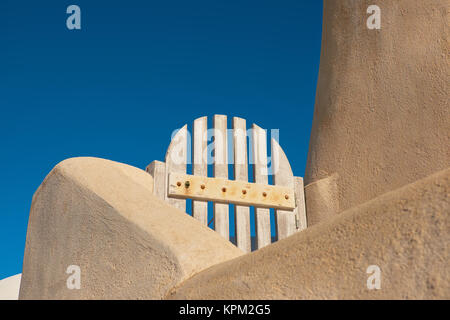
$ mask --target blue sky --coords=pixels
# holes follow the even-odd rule
[[[90,156],[105,158],[143,168],[154,159],[163,160],[173,130],[200,116],[218,114],[242,117],[267,129],[280,129],[280,142],[290,161],[295,175],[304,175],[313,110],[320,54],[322,14],[322,1],[210,0],[172,1],[134,0],[123,1],[83,0],[28,1],[2,0],[0,4],[0,108],[1,166],[0,203],[0,279],[21,272],[27,224],[32,195],[49,171],[59,162],[69,157]],[[73,3],[81,7],[83,29],[70,31],[66,27],[66,8]]]

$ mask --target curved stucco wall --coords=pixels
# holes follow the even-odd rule
[[[361,205],[347,210],[335,218],[316,225],[242,257],[213,266],[197,274],[172,291],[168,298],[175,299],[393,299],[450,299],[450,271],[448,267],[450,234],[450,202],[448,196],[450,192],[450,168],[383,195]],[[377,266],[380,270],[380,290],[371,289],[367,286],[369,266]]]
[[[450,166],[450,110],[448,99],[450,78],[448,70],[449,57],[448,0],[324,0],[322,50],[316,100],[305,179],[308,216],[308,224],[312,225],[324,220],[335,214]],[[370,5],[378,5],[381,10],[381,30],[369,30],[365,24],[369,15],[365,12]],[[323,180],[331,177],[332,181]]]
[[[172,288],[196,273],[213,265],[245,254],[241,250],[215,232],[181,211],[156,198],[153,194],[153,179],[147,172],[131,166],[99,158],[72,158],[59,163],[49,174],[34,195],[29,218],[20,294],[20,299],[160,299]],[[80,280],[78,289],[69,282],[75,279],[72,275]]]

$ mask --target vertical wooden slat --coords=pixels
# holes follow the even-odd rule
[[[207,160],[204,156],[207,146],[207,117],[203,117],[195,120],[193,124],[193,175],[207,177]],[[208,202],[204,201],[192,200],[192,211],[193,217],[201,222],[202,224],[207,225],[208,221]]]
[[[272,153],[272,165],[273,173],[274,185],[285,186],[294,189],[294,178],[293,173],[288,160],[284,152],[281,148],[276,140],[272,139],[271,141]],[[296,228],[295,223],[295,213],[291,211],[279,210],[275,210],[276,214],[276,221],[277,227],[278,241],[291,235],[295,232]]]
[[[165,198],[165,185],[166,167],[164,162],[159,161],[155,160],[147,166],[146,170],[153,178],[153,194],[160,199],[164,200]]]
[[[172,139],[166,154],[166,162],[165,185],[165,198],[168,203],[176,207],[185,212],[186,210],[186,200],[182,199],[169,198],[167,195],[168,191],[168,174],[172,172],[175,173],[186,173],[187,161],[187,125],[182,127]]]
[[[255,183],[268,184],[267,161],[267,139],[265,130],[254,124],[252,125],[252,150],[254,166],[253,165],[254,181]],[[271,242],[270,213],[270,209],[264,208],[255,208],[255,223],[257,247],[259,249],[270,244]]]
[[[294,177],[295,188],[294,190],[296,198],[296,207],[295,211],[297,223],[296,222],[297,230],[298,232],[307,228],[306,208],[305,204],[304,185],[303,178],[299,177]]]
[[[248,181],[248,171],[247,148],[246,120],[234,116],[233,121],[234,156],[234,170],[235,180]],[[238,247],[245,252],[251,252],[250,224],[250,208],[246,206],[235,205],[235,232]]]
[[[218,177],[228,179],[228,163],[227,140],[227,117],[224,115],[214,115],[213,121],[214,131],[214,177]],[[214,208],[215,230],[226,239],[229,239],[229,204],[214,203],[213,208]]]

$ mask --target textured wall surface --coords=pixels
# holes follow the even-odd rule
[[[450,52],[448,18],[449,0],[324,0],[322,50],[315,108],[305,179],[305,186],[333,175],[337,176],[337,195],[329,198],[338,199],[338,204],[334,203],[327,207],[337,207],[342,211],[450,166],[450,157],[449,56]],[[321,211],[317,204],[321,196],[316,188],[306,188],[306,196],[309,225],[325,220],[337,212]],[[368,5],[378,5],[381,10],[381,30],[369,30],[366,26]]]
[[[175,285],[209,266],[240,256],[243,252],[211,230],[194,219],[153,196],[153,179],[149,174],[137,168],[107,160],[92,158],[73,158],[58,164],[48,175],[33,197],[28,227],[20,293],[20,299],[160,299]],[[81,290],[68,290],[66,283],[70,275],[65,272],[70,265],[78,265],[81,270]]]
[[[439,299],[450,299],[450,272],[449,265],[450,221],[450,168],[394,191],[387,193],[364,204],[348,210],[333,219],[326,221],[257,251],[230,261],[219,264],[201,272],[185,282],[167,297],[174,299]],[[371,290],[367,289],[367,267],[376,264],[381,270],[381,290]]]

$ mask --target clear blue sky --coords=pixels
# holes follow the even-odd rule
[[[110,159],[143,168],[154,159],[163,160],[172,130],[202,115],[224,114],[243,117],[263,127],[280,129],[280,140],[296,175],[304,175],[313,110],[320,54],[322,14],[322,0],[282,0],[172,0],[164,1],[142,0],[113,1],[95,0],[53,0],[28,1],[2,0],[0,4],[0,108],[1,166],[0,201],[0,279],[21,272],[27,224],[32,195],[49,171],[59,162],[69,157],[90,156]],[[82,13],[82,30],[72,32],[66,28],[66,7],[71,4],[80,5]]]

